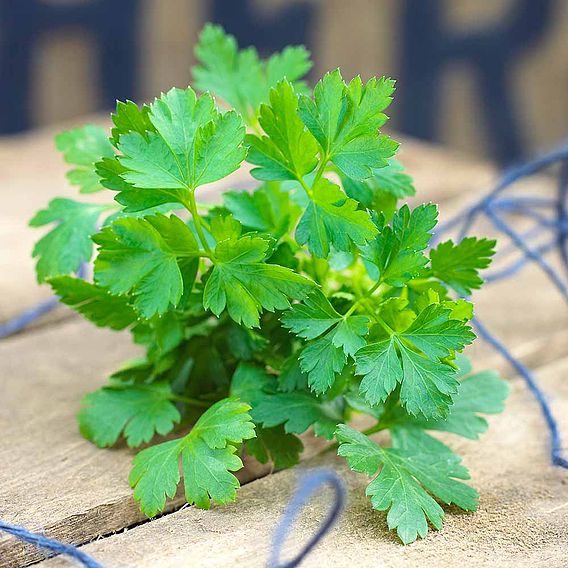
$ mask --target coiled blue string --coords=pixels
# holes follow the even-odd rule
[[[460,239],[466,236],[479,216],[484,215],[491,221],[497,230],[509,237],[513,245],[502,250],[499,256],[504,257],[516,250],[521,252],[522,256],[506,267],[489,273],[486,281],[493,282],[508,278],[520,271],[527,263],[533,262],[541,268],[568,302],[568,284],[546,259],[545,254],[557,249],[568,273],[568,143],[560,148],[538,159],[507,171],[494,189],[481,199],[441,226],[433,242],[453,230],[457,230]],[[330,529],[340,514],[344,504],[345,492],[342,483],[332,471],[323,470],[303,478],[296,493],[290,502],[274,534],[273,546],[269,567],[274,568],[295,568],[302,561]],[[299,513],[316,490],[323,484],[330,484],[335,489],[335,498],[328,516],[301,552],[291,561],[281,564],[279,560],[283,545]],[[568,461],[563,454],[563,447],[559,428],[546,397],[532,371],[516,358],[498,338],[493,335],[479,319],[475,317],[473,324],[480,336],[502,355],[523,379],[538,402],[550,435],[551,445],[550,453],[552,464],[568,469]],[[559,176],[558,195],[555,200],[545,198],[520,196],[501,198],[502,193],[520,180],[537,173],[559,162],[563,165]],[[0,531],[7,532],[24,541],[59,554],[66,554],[79,561],[87,568],[102,568],[100,564],[77,548],[29,531],[22,527],[0,522]],[[24,312],[12,320],[0,326],[0,338],[19,332],[36,319],[54,308],[57,304],[56,297]],[[525,233],[519,233],[505,220],[504,214],[526,215],[535,221],[535,226]],[[531,241],[547,230],[553,232],[552,240],[532,247]],[[540,213],[536,209],[552,210],[555,216],[551,219]]]

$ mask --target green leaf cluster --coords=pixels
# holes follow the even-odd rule
[[[429,248],[438,217],[435,204],[411,206],[402,202],[416,193],[412,180],[395,156],[399,144],[380,130],[389,119],[385,113],[393,98],[394,82],[386,78],[344,80],[338,69],[325,75],[311,92],[302,79],[312,65],[303,47],[288,48],[263,62],[253,48],[239,51],[234,39],[217,26],[207,25],[198,40],[194,85],[200,90],[174,88],[142,107],[130,101],[118,102],[110,132],[93,125],[59,134],[56,144],[73,168],[68,177],[84,193],[99,191],[110,198],[105,206],[55,198],[31,220],[32,227],[50,226],[35,248],[38,280],[48,282],[63,302],[99,327],[128,331],[144,353],[115,372],[105,387],[85,397],[79,416],[80,432],[99,447],[110,447],[124,439],[131,448],[149,444],[136,455],[129,480],[142,511],[153,517],[176,495],[182,477],[187,502],[203,507],[235,500],[242,452],[281,469],[299,462],[307,430],[331,443],[353,470],[371,477],[367,492],[375,509],[387,512],[388,524],[406,544],[442,525],[444,503],[473,511],[478,494],[465,483],[468,469],[436,433],[444,432],[475,439],[488,427],[484,415],[501,411],[507,390],[504,382],[491,372],[470,374],[461,353],[476,337],[468,324],[474,313],[471,302],[458,298],[482,286],[480,271],[488,266],[496,243],[474,237]],[[203,202],[204,186],[227,177],[246,161],[251,165],[251,191],[227,191],[215,206]],[[92,282],[72,275],[94,256]],[[375,440],[372,434],[385,430],[391,435]]]

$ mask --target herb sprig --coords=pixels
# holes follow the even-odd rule
[[[488,427],[483,415],[502,411],[507,385],[493,372],[472,373],[466,358],[458,354],[476,338],[468,324],[474,311],[471,302],[458,298],[481,286],[479,271],[489,265],[495,241],[472,238],[427,249],[438,218],[436,205],[398,206],[415,192],[411,179],[394,156],[399,144],[379,130],[388,121],[385,112],[393,97],[395,81],[385,78],[345,82],[338,69],[324,75],[311,93],[302,79],[312,65],[303,47],[291,47],[263,62],[252,47],[239,52],[234,39],[217,26],[205,26],[196,49],[195,86],[203,92],[174,88],[147,105],[118,102],[110,135],[92,125],[59,134],[56,145],[73,168],[67,177],[83,193],[112,190],[115,204],[98,205],[57,198],[31,220],[32,226],[55,225],[35,246],[38,281],[49,283],[64,302],[98,326],[129,331],[146,354],[112,374],[106,387],[86,396],[79,417],[81,433],[99,447],[113,446],[122,436],[131,447],[154,443],[137,454],[129,480],[142,510],[151,517],[162,511],[183,477],[187,502],[203,507],[235,500],[242,451],[282,469],[298,463],[304,445],[298,436],[308,430],[333,442],[352,469],[371,477],[367,492],[375,509],[387,511],[388,524],[406,544],[426,535],[429,525],[440,529],[444,514],[440,502],[475,511],[479,495],[464,482],[469,474],[454,451],[431,433],[443,431],[475,440]],[[251,193],[228,191],[216,207],[199,203],[200,188],[234,173],[246,159],[252,165],[251,176],[259,182]],[[86,282],[71,275],[94,255],[94,281]],[[175,437],[155,444],[156,435]],[[374,439],[373,434],[384,431],[391,435]]]

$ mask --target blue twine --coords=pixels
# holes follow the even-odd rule
[[[24,311],[17,316],[0,325],[0,339],[4,338],[17,333],[24,329],[40,317],[52,311],[59,304],[59,298],[55,296],[34,306]]]
[[[538,384],[533,374],[521,361],[514,357],[502,342],[490,332],[478,318],[474,318],[472,321],[474,327],[481,337],[499,352],[524,380],[539,404],[549,430],[551,439],[551,459],[553,464],[564,468],[568,468],[568,460],[563,457],[562,452],[562,444],[561,437],[557,422],[553,415],[548,402],[544,393]]]
[[[342,481],[334,471],[326,469],[320,469],[305,475],[301,478],[296,491],[289,502],[283,515],[274,532],[271,555],[268,564],[268,568],[296,568],[333,526],[344,508],[345,498],[345,489]],[[335,497],[327,517],[323,523],[319,526],[317,531],[303,548],[292,560],[281,563],[280,558],[283,546],[299,514],[312,496],[318,489],[326,484],[332,487],[335,493]]]
[[[103,566],[91,557],[74,546],[47,537],[41,534],[31,532],[23,527],[6,523],[0,520],[0,531],[8,533],[25,542],[50,551],[56,554],[64,554],[78,561],[86,568],[103,568]]]
[[[441,226],[436,236],[436,240],[449,231],[458,229],[460,239],[468,235],[478,215],[484,214],[493,224],[496,229],[510,238],[515,249],[522,253],[522,258],[504,268],[490,273],[485,280],[490,283],[511,277],[530,262],[535,263],[559,290],[568,302],[568,285],[559,273],[543,256],[548,252],[558,248],[564,267],[568,273],[568,145],[564,143],[562,147],[533,161],[511,169],[503,176],[495,188],[478,201]],[[500,353],[522,378],[537,401],[549,432],[551,442],[550,453],[552,464],[568,469],[568,461],[563,455],[563,447],[559,428],[545,394],[539,385],[534,374],[519,360],[515,357],[499,339],[492,334],[478,318],[474,318],[472,323],[484,340]],[[507,198],[499,198],[500,194],[518,181],[541,171],[560,161],[562,165],[559,180],[557,200],[551,200],[546,198],[518,196]],[[536,226],[523,234],[516,231],[500,214],[506,212],[524,215],[536,221]],[[534,247],[528,242],[535,237],[540,235],[543,229],[554,229],[554,241]],[[534,210],[537,208],[552,208],[556,218],[552,220]]]
[[[59,305],[59,296],[52,296],[52,297],[22,312],[13,318],[5,322],[0,324],[0,339],[13,335],[22,331],[30,325],[36,320],[42,316],[50,312]],[[85,278],[87,271],[87,263],[81,263],[77,272],[78,278]]]

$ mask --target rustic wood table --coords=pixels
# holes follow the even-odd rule
[[[127,477],[133,452],[124,446],[101,451],[79,436],[74,416],[83,395],[104,383],[108,374],[122,361],[136,353],[127,334],[98,330],[62,307],[23,333],[0,342],[0,518],[78,545],[108,567],[195,567],[266,566],[273,529],[294,489],[298,471],[294,469],[266,475],[266,470],[250,466],[243,474],[237,503],[207,511],[181,506],[182,500],[174,500],[163,517],[147,523],[132,499]],[[537,405],[523,384],[485,344],[470,350],[476,368],[499,367],[511,381],[512,391],[505,413],[490,420],[491,428],[480,443],[451,440],[472,472],[472,484],[482,494],[478,513],[466,514],[449,507],[443,531],[430,533],[427,539],[403,548],[386,528],[385,514],[374,511],[364,493],[366,477],[348,471],[344,463],[330,454],[308,457],[301,467],[327,466],[336,469],[349,487],[349,505],[340,522],[302,566],[372,567],[533,566],[568,566],[568,471],[550,466],[547,433]],[[26,226],[32,214],[52,197],[76,194],[64,181],[65,166],[53,148],[51,129],[0,141],[0,184],[4,206],[0,211],[0,322],[50,295],[49,290],[36,284],[30,252],[38,233]],[[478,315],[520,357],[535,369],[568,439],[568,311],[562,299],[535,267],[528,267],[513,280],[489,286],[476,297]],[[404,140],[401,158],[416,180],[419,201],[439,201],[442,217],[446,218],[491,185],[496,173],[486,164],[463,159],[439,148]],[[62,557],[45,560],[44,552],[0,534],[0,568],[26,566],[40,561],[41,568],[66,567],[70,562]],[[286,550],[291,554],[326,515],[326,492],[311,502]],[[552,191],[551,181],[539,177],[526,185],[543,193]],[[211,188],[206,196],[212,200],[221,188]],[[235,175],[232,184],[242,184],[243,176]]]

